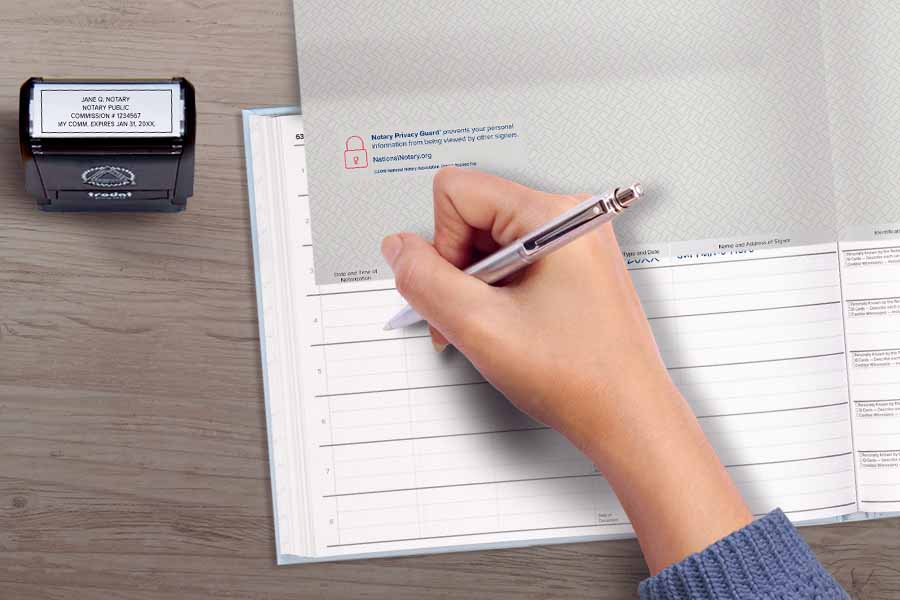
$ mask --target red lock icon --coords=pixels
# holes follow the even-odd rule
[[[352,136],[346,139],[345,145],[344,158],[345,169],[353,169],[366,168],[368,165],[368,155],[362,138],[358,136]]]

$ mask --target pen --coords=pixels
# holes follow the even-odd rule
[[[464,272],[489,284],[498,282],[611,220],[644,194],[639,182],[627,188],[617,188],[602,195],[593,196],[580,204],[525,235],[503,248],[467,268]],[[410,326],[423,320],[421,316],[407,304],[386,323],[384,330],[398,329]]]

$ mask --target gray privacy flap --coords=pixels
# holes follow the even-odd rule
[[[551,3],[529,0],[478,3],[459,1],[374,4],[354,0],[339,3],[296,0],[295,11],[318,283],[390,278],[378,250],[382,236],[402,229],[430,236],[432,229],[431,177],[444,163],[475,167],[553,192],[596,192],[641,180],[647,191],[646,203],[615,223],[621,242],[671,241],[817,229],[835,232],[838,224],[829,124],[829,96],[820,7],[816,3],[628,2]]]

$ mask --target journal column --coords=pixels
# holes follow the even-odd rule
[[[851,233],[852,240],[840,243],[842,282],[850,385],[853,416],[860,506],[863,511],[879,512],[900,510],[900,226],[855,228]]]

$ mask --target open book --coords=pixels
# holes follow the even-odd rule
[[[386,333],[382,324],[404,303],[390,281],[317,285],[315,281],[302,118],[289,108],[244,112],[249,185],[278,563],[303,562],[592,540],[632,535],[627,518],[600,472],[561,436],[517,411],[456,352],[434,353],[425,326]],[[900,227],[892,234],[883,227],[847,242],[812,237],[724,239],[623,247],[623,252],[666,364],[754,513],[760,515],[780,506],[796,524],[870,517],[900,510]]]

